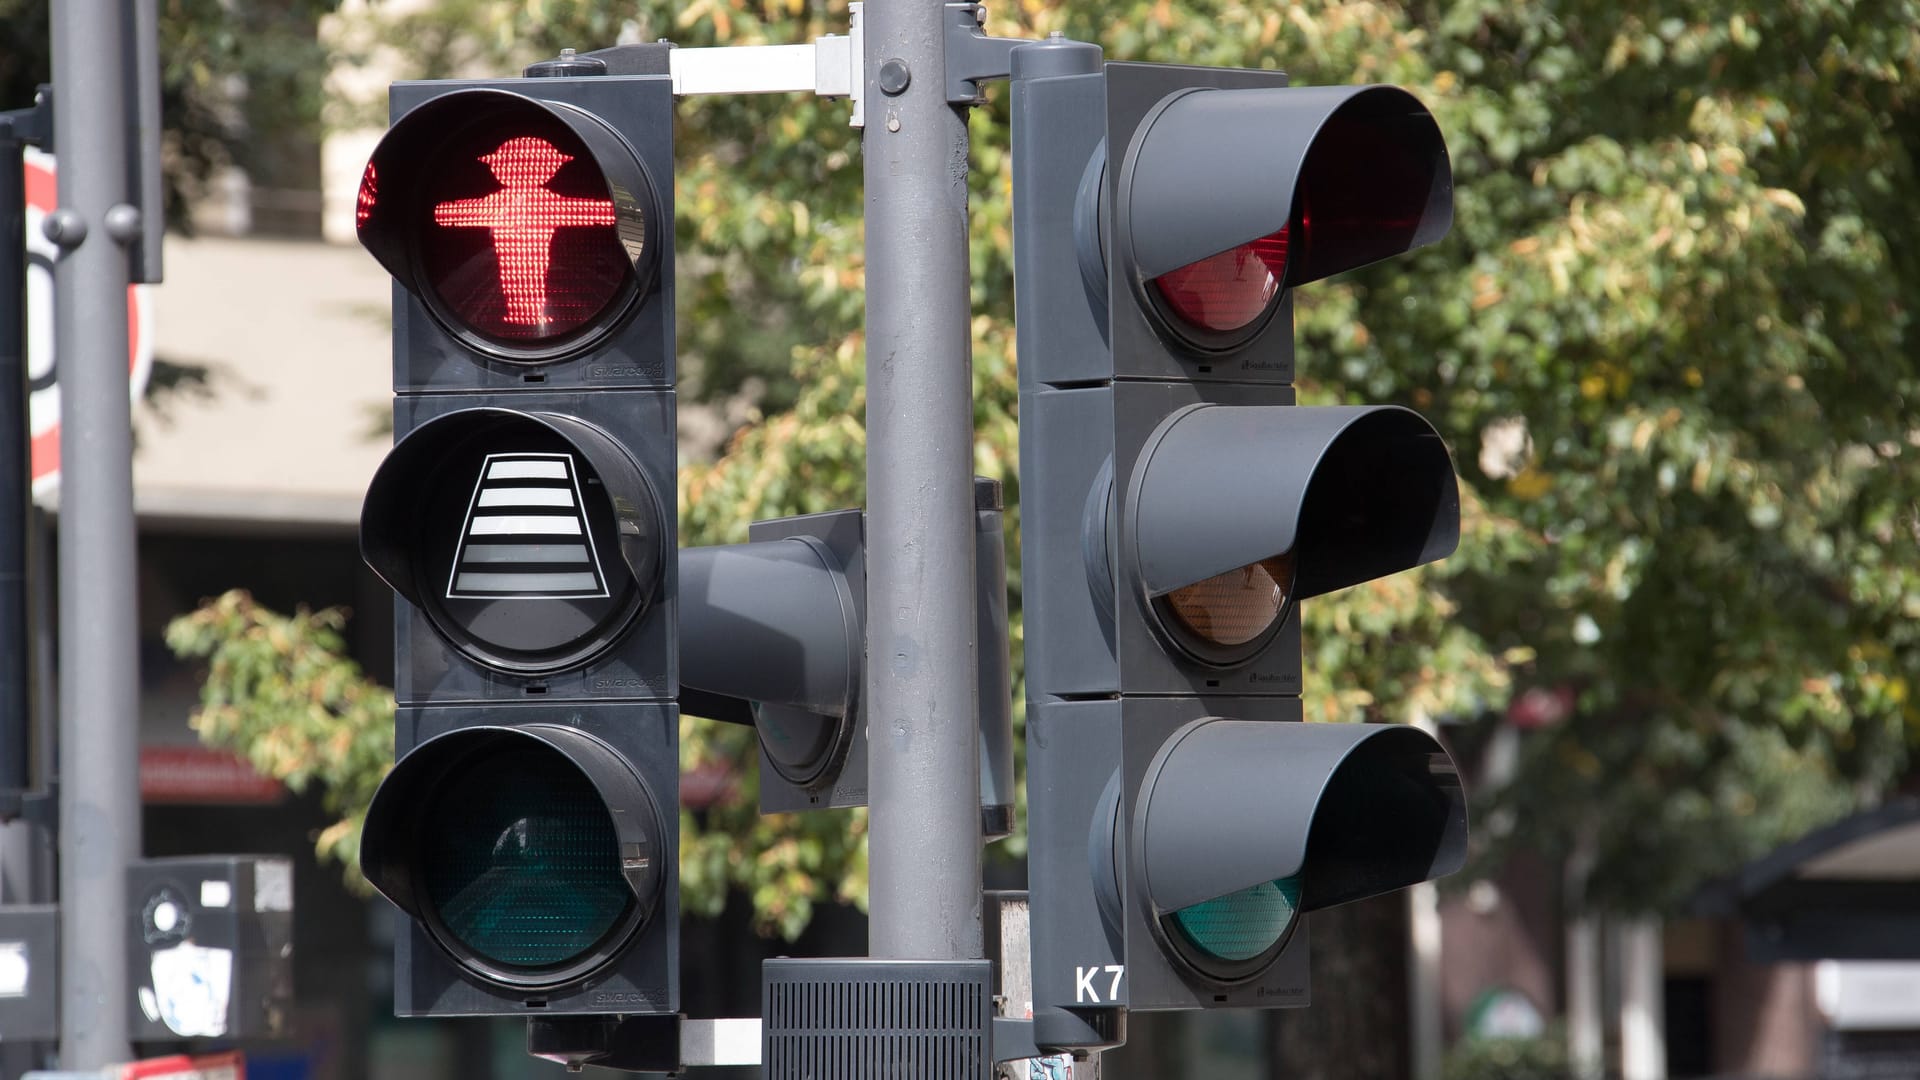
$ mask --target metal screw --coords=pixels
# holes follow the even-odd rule
[[[142,230],[142,218],[139,209],[127,204],[117,204],[107,211],[104,218],[104,224],[108,235],[117,242],[124,244],[129,243],[141,236]]]
[[[79,246],[87,236],[88,229],[87,222],[78,212],[61,207],[45,217],[42,230],[48,240],[62,248],[73,248]]]
[[[907,64],[902,59],[892,58],[883,62],[878,75],[878,84],[883,93],[890,95],[898,95],[908,88],[911,81],[911,73]]]

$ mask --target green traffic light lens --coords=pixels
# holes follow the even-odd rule
[[[1235,968],[1266,957],[1284,943],[1299,913],[1300,884],[1296,877],[1261,884],[1175,911],[1167,919],[1209,969],[1217,966],[1213,960]]]
[[[590,780],[558,751],[518,744],[473,758],[440,787],[421,824],[427,847],[422,853],[423,884],[435,923],[454,943],[489,963],[527,972],[567,967],[600,948],[607,937],[624,924],[636,900],[623,874],[618,842],[610,813]]]

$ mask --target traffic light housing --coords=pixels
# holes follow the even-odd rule
[[[760,752],[760,808],[763,814],[868,806],[868,732],[863,700],[866,594],[864,513],[857,509],[754,522],[745,544],[687,548],[679,552],[681,707],[690,715],[756,727]],[[975,477],[978,725],[981,737],[981,823],[983,839],[998,840],[1012,833],[1013,768],[1003,512],[999,482]]]
[[[668,1015],[678,1010],[678,717],[671,83],[660,74],[394,84],[391,125],[364,173],[356,215],[361,242],[394,277],[394,448],[371,481],[361,520],[362,556],[396,592],[396,764],[369,804],[361,861],[368,880],[410,919],[395,945],[396,1011],[402,1015]]]
[[[866,746],[860,702],[864,662],[865,554],[862,510],[846,510],[752,523],[748,543],[683,549],[680,553],[681,639],[684,656],[682,706],[692,715],[755,726],[760,748],[760,800],[763,814],[866,804]]]
[[[1027,60],[1015,49],[1012,99],[1017,327],[1021,362],[1023,590],[1027,651],[1031,900],[1036,1037],[1041,1046],[1094,1047],[1123,1042],[1125,1011],[1307,1004],[1305,912],[1451,873],[1464,857],[1465,803],[1449,756],[1429,734],[1405,726],[1301,724],[1300,600],[1445,557],[1458,544],[1458,487],[1444,442],[1421,416],[1397,406],[1295,406],[1292,289],[1437,240],[1451,223],[1451,176],[1438,126],[1413,97],[1394,87],[1289,88],[1279,72]]]

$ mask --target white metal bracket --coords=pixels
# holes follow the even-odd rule
[[[666,56],[674,94],[679,96],[811,92],[820,97],[848,98],[854,107],[849,125],[864,128],[865,70],[861,2],[849,3],[849,34],[822,36],[810,44],[687,48],[670,48]],[[973,0],[954,0],[945,4],[947,97],[952,104],[977,104],[983,101],[982,83],[1008,78],[1012,48],[1029,43],[1026,39],[993,38],[982,33],[985,9]]]
[[[757,1017],[746,1018],[686,1019],[681,1022],[680,1039],[680,1063],[685,1066],[753,1066],[762,1064],[762,1020]]]
[[[864,93],[862,3],[849,3],[849,35],[824,35],[810,44],[692,48],[674,48],[667,54],[673,91],[678,96],[798,92],[811,91],[819,97],[848,98],[853,103],[852,127],[864,126]]]

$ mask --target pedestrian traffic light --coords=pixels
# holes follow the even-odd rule
[[[1014,49],[1012,102],[1016,295],[1021,381],[1023,588],[1026,652],[1032,966],[1038,1044],[1091,1048],[1123,1042],[1126,1011],[1307,1004],[1305,913],[1450,873],[1463,860],[1466,811],[1451,759],[1432,737],[1412,727],[1301,724],[1300,601],[1443,557],[1458,543],[1458,486],[1445,444],[1425,419],[1399,406],[1296,406],[1291,303],[1295,287],[1439,240],[1451,222],[1451,174],[1433,117],[1407,92],[1389,86],[1290,88],[1281,73],[1108,63],[1090,46],[1053,42]]]
[[[480,82],[397,83],[392,89],[393,123],[366,167],[356,209],[360,241],[394,277],[395,447],[371,480],[361,520],[364,559],[396,591],[396,763],[368,807],[360,861],[369,881],[411,920],[396,942],[396,1011],[403,1015],[673,1014],[678,1009],[676,518],[672,213],[672,91],[664,67],[658,76],[587,75]],[[575,58],[561,68],[588,71],[595,63]]]

